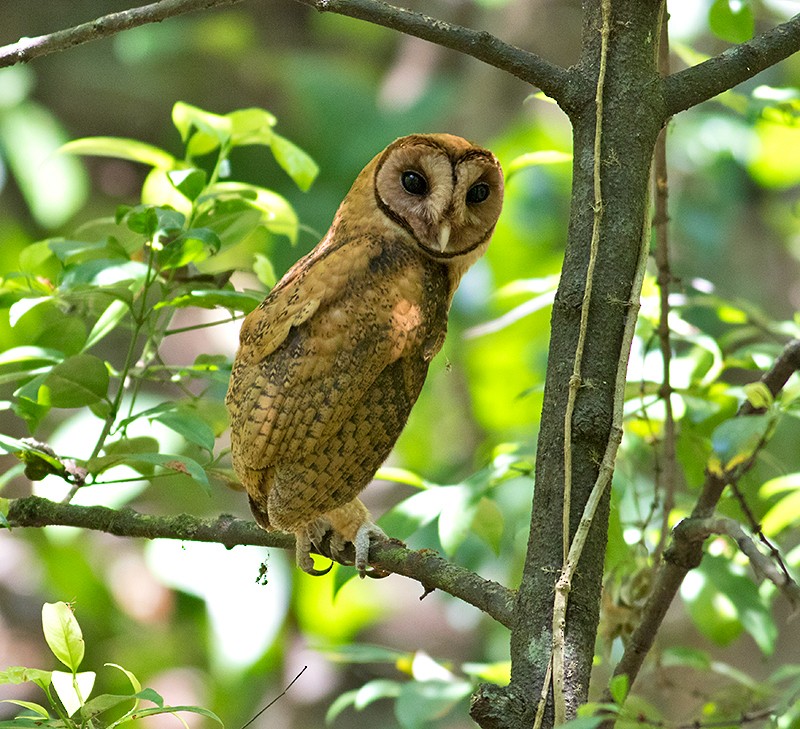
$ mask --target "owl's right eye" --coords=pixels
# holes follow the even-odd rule
[[[425,177],[421,174],[411,170],[407,170],[402,173],[401,178],[401,183],[404,189],[412,195],[421,196],[427,193],[428,189],[428,183]]]

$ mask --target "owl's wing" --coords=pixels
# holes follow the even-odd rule
[[[381,372],[415,345],[424,330],[424,316],[412,302],[421,298],[415,288],[423,285],[413,266],[384,266],[377,278],[370,265],[382,254],[379,244],[367,241],[359,245],[317,249],[297,265],[245,321],[228,399],[232,406],[232,447],[235,455],[246,467],[258,470],[293,461],[328,438],[346,422]]]

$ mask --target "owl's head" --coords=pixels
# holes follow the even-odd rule
[[[444,262],[470,264],[485,251],[501,210],[504,186],[502,169],[492,153],[474,145],[460,137],[448,134],[420,134],[399,138],[374,159],[374,193],[377,206],[393,222],[403,228],[426,254]]]

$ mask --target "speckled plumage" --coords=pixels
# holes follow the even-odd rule
[[[365,167],[342,203],[330,229],[319,245],[288,272],[257,309],[244,320],[226,402],[230,413],[233,466],[248,493],[255,518],[262,527],[296,533],[299,566],[316,574],[308,551],[328,532],[334,532],[328,548],[336,558],[351,541],[355,545],[356,563],[363,575],[371,536],[383,536],[357,497],[389,454],[424,383],[430,361],[443,344],[451,298],[463,273],[485,250],[502,204],[502,173],[492,154],[452,135],[415,135],[397,140]],[[426,193],[408,192],[406,185],[408,171],[425,178]],[[466,197],[481,197],[486,191],[487,199],[468,204]]]

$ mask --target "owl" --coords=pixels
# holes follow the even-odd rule
[[[422,388],[431,360],[443,345],[452,297],[463,274],[486,251],[503,203],[503,173],[492,153],[450,134],[418,134],[397,139],[367,164],[342,202],[326,235],[313,251],[296,263],[243,323],[226,399],[231,423],[231,450],[233,467],[246,490],[254,517],[262,528],[295,533],[297,565],[310,574],[325,574],[313,566],[312,549],[340,561],[354,552],[356,568],[363,578],[367,567],[371,538],[386,538],[358,497],[392,449]]]

